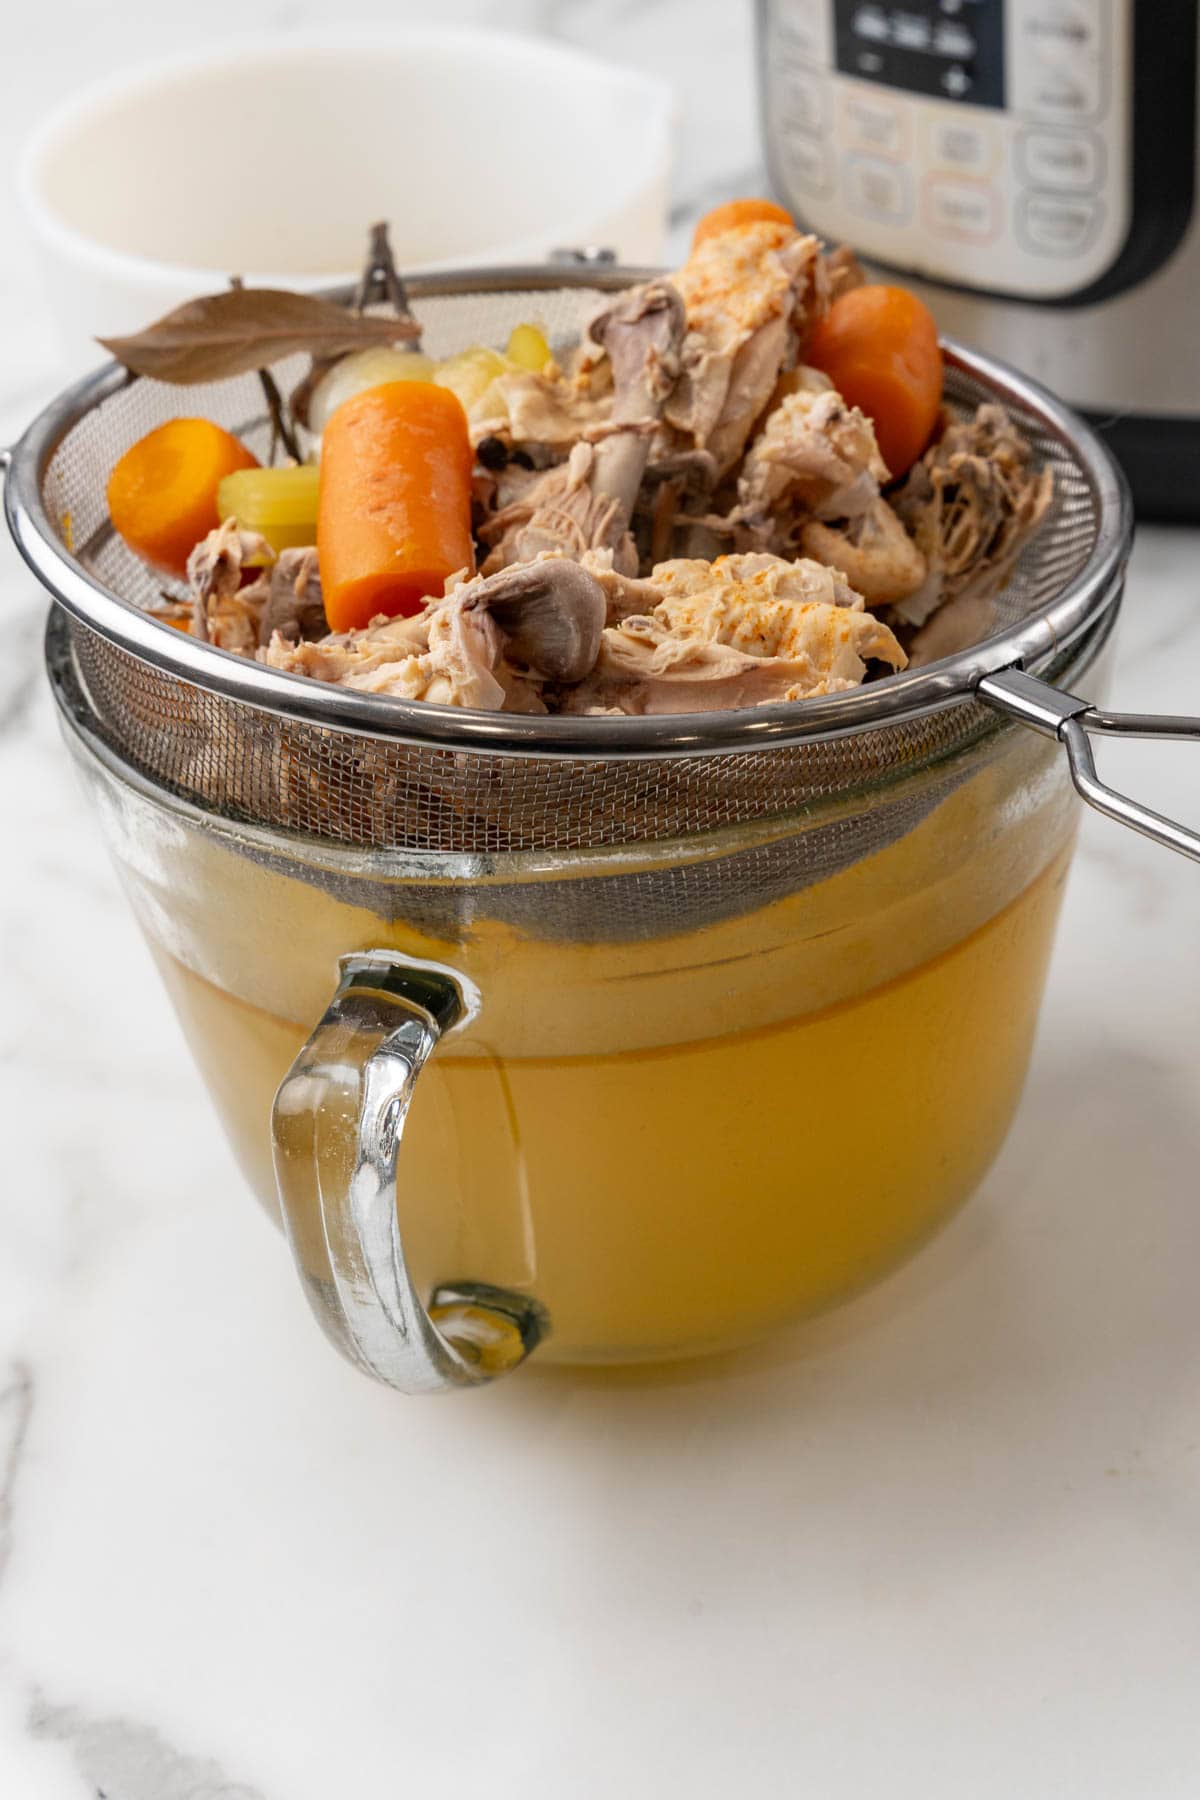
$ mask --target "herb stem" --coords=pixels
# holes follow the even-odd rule
[[[270,462],[274,462],[277,445],[281,443],[289,457],[298,464],[301,460],[299,444],[287,420],[281,392],[269,368],[260,368],[257,373],[264,396],[271,424]],[[230,287],[235,290],[244,290],[244,281],[240,275],[230,276]]]

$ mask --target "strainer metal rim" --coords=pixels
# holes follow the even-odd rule
[[[405,744],[507,756],[607,760],[716,754],[810,743],[916,719],[970,699],[982,679],[1014,666],[1045,673],[1059,656],[1119,604],[1134,524],[1129,484],[1105,445],[1078,414],[1033,379],[990,356],[943,339],[947,364],[985,385],[996,398],[1035,417],[1041,429],[1069,450],[1088,478],[1097,512],[1096,539],[1085,567],[1058,594],[1011,628],[948,659],[840,694],[722,712],[613,718],[532,717],[454,708],[364,694],[284,672],[182,636],[101,584],[65,548],[43,505],[42,487],[47,468],[63,439],[85,415],[129,383],[125,368],[111,362],[67,388],[36,417],[12,450],[3,500],[10,529],[23,559],[55,599],[84,624],[144,663],[234,701],[305,723]],[[648,271],[609,266],[577,268],[548,265],[456,271],[411,279],[412,298],[573,287],[615,291],[647,276]],[[345,302],[350,291],[342,288],[330,295]]]

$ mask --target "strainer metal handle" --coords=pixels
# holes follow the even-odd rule
[[[1077,792],[1093,808],[1161,845],[1200,862],[1200,831],[1170,819],[1100,780],[1090,740],[1092,734],[1200,742],[1200,717],[1115,713],[1094,706],[1087,700],[1055,688],[1016,666],[985,678],[975,688],[979,698],[1009,716],[1062,743],[1067,751],[1072,779]]]
[[[468,985],[455,972],[383,950],[342,958],[338,992],[277,1091],[272,1119],[275,1170],[287,1235],[313,1308],[327,1333],[350,1358],[386,1384],[410,1394],[482,1385],[522,1363],[549,1329],[545,1312],[533,1298],[468,1279],[438,1286],[427,1309],[414,1285],[402,1246],[397,1201],[397,1164],[404,1124],[418,1074],[439,1040],[476,1010]]]

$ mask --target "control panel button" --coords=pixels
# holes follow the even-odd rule
[[[910,178],[907,169],[879,158],[858,155],[847,158],[844,165],[846,202],[853,212],[890,224],[904,223],[910,218],[912,209]]]
[[[919,13],[893,10],[890,27],[885,34],[898,49],[928,53],[932,48],[933,30],[931,20]]]
[[[1077,256],[1088,247],[1103,221],[1103,210],[1100,200],[1090,197],[1032,193],[1022,196],[1018,206],[1016,222],[1018,238],[1027,248],[1040,254],[1061,257]]]
[[[1063,122],[1096,116],[1102,112],[1105,99],[1105,36],[1101,28],[1106,21],[1106,0],[1015,0],[1012,23],[1013,49],[1013,103],[1016,110]]]
[[[887,12],[882,5],[862,4],[854,15],[853,29],[857,37],[868,42],[884,44],[889,42],[891,35],[891,26]]]
[[[824,64],[830,59],[830,25],[828,0],[776,0],[773,15],[781,49],[787,54],[797,56],[809,62]]]
[[[943,19],[936,24],[933,31],[932,48],[934,53],[961,61],[970,61],[976,54],[978,46],[972,33],[966,24],[950,19]]]
[[[1102,97],[1099,70],[1081,71],[1072,68],[1034,63],[1027,72],[1024,85],[1026,99],[1025,110],[1048,119],[1066,122],[1092,117],[1099,111]]]
[[[995,190],[981,182],[969,182],[935,175],[926,181],[923,191],[923,212],[927,224],[938,236],[976,243],[988,243],[994,239],[999,229],[1000,205]]]
[[[788,67],[780,70],[775,77],[778,113],[785,127],[818,135],[827,129],[827,100],[828,84],[817,72]]]
[[[1027,44],[1041,52],[1047,59],[1074,62],[1098,58],[1100,15],[1103,9],[1095,0],[1036,0],[1031,4],[1022,5],[1022,33]]]
[[[1028,131],[1019,136],[1017,147],[1018,169],[1023,179],[1033,186],[1058,190],[1083,191],[1099,188],[1103,172],[1103,144],[1094,134],[1041,131]]]
[[[910,146],[910,111],[880,96],[850,88],[842,96],[840,112],[843,138],[849,149],[899,159],[908,157]]]
[[[995,168],[998,158],[998,140],[992,129],[956,116],[934,116],[926,121],[926,153],[930,163],[956,173],[978,176],[988,174]]]
[[[827,144],[809,135],[785,131],[781,139],[782,161],[785,177],[791,181],[809,197],[821,197],[831,193],[833,186],[833,166],[831,153]]]

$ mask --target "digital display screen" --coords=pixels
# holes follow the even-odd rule
[[[845,74],[945,100],[1002,108],[1005,104],[1004,36],[1003,0],[914,0],[904,5],[887,4],[882,0],[834,0],[837,68]]]

